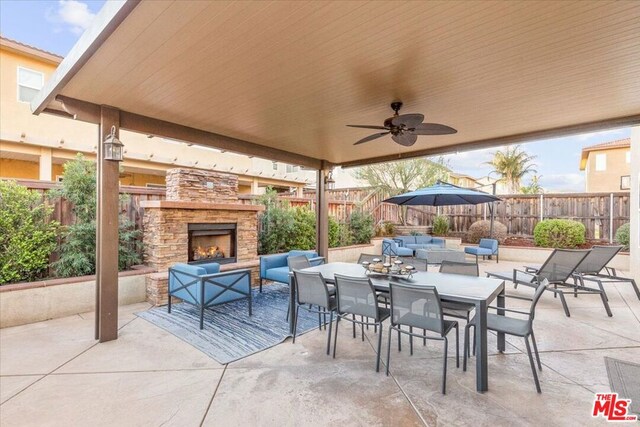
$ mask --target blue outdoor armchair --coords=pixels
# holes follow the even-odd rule
[[[397,241],[393,239],[389,239],[385,238],[382,242],[382,255],[397,256],[409,256],[409,257],[414,255],[414,250],[410,248],[402,247]]]
[[[260,293],[262,290],[263,280],[270,280],[276,282],[288,284],[290,283],[290,271],[288,265],[288,257],[305,255],[308,258],[312,266],[320,264],[324,262],[324,258],[318,256],[317,252],[313,251],[297,250],[291,250],[290,252],[278,254],[264,255],[260,257]]]
[[[465,247],[464,252],[468,254],[475,255],[477,264],[478,256],[483,256],[482,257],[496,255],[496,263],[499,259],[499,245],[497,240],[493,239],[481,239],[478,247]]]
[[[168,312],[171,313],[171,297],[177,297],[183,301],[197,306],[200,311],[200,329],[203,329],[204,309],[220,304],[248,297],[248,305],[249,315],[252,316],[251,281],[250,269],[233,270],[226,272],[220,272],[220,265],[216,263],[211,263],[195,265],[179,263],[169,269],[169,292]]]

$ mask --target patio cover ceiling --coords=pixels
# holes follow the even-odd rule
[[[332,164],[352,165],[476,148],[640,123],[640,2],[298,2],[148,1],[109,1],[31,105],[35,113],[60,111],[63,99],[68,110],[94,111],[101,104],[121,109],[121,127],[136,131],[180,138],[229,150],[317,168]],[[380,124],[392,114],[388,104],[398,98],[405,103],[401,113],[423,113],[427,121],[447,124],[459,130],[454,136],[421,136],[413,147],[401,147],[386,137],[355,147],[353,142],[376,131],[348,128],[346,124]],[[96,114],[79,114],[77,118],[97,122]]]

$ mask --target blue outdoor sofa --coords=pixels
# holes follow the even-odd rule
[[[249,269],[234,270],[226,272],[221,272],[219,263],[191,264],[178,263],[169,269],[169,292],[168,312],[171,313],[171,297],[177,297],[183,301],[197,306],[200,311],[200,329],[203,329],[204,309],[220,304],[248,297],[248,307],[249,315],[252,316],[251,281],[251,274]]]
[[[397,237],[383,239],[382,246],[382,255],[401,256],[413,256],[416,249],[445,248],[446,241],[443,239],[426,235],[420,236],[395,236]]]
[[[263,280],[269,280],[281,283],[290,284],[290,279],[288,263],[288,258],[292,256],[298,256],[303,255],[308,258],[312,266],[320,264],[324,262],[324,258],[318,256],[317,252],[313,251],[293,250],[286,253],[267,255],[260,256],[260,293],[262,290]]]

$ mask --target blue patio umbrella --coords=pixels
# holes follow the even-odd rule
[[[494,195],[478,190],[461,187],[440,181],[434,185],[388,198],[384,202],[407,206],[412,205],[441,206],[488,203],[491,203],[490,208],[491,217],[490,238],[493,234],[493,223],[494,221],[493,202],[502,200]]]
[[[485,192],[473,189],[456,186],[452,184],[441,182],[431,186],[388,198],[384,202],[402,205],[417,205],[440,206],[458,205],[488,203],[502,200],[500,198]]]

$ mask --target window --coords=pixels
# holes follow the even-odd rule
[[[606,154],[596,154],[595,161],[595,170],[598,171],[605,171],[606,169]]]
[[[273,162],[272,165],[273,170],[278,170],[278,164],[277,162]]]
[[[631,154],[630,150],[628,151],[627,151],[625,155],[626,161],[626,163],[630,163],[631,161]]]
[[[286,173],[293,173],[298,171],[300,167],[292,165],[287,165],[286,168]]]
[[[630,190],[630,175],[625,175],[627,176],[621,176],[620,187],[621,190]]]
[[[19,66],[17,70],[18,97],[18,101],[28,103],[32,101],[35,96],[40,90],[44,83],[44,77],[43,73],[25,68]]]

